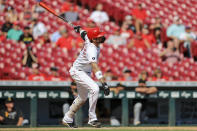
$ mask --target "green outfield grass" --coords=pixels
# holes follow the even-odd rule
[[[58,128],[52,127],[45,127],[41,128],[0,128],[0,131],[75,131],[73,130],[80,131],[197,131],[197,127],[111,127],[95,128],[82,128],[72,129],[61,127],[56,127]]]

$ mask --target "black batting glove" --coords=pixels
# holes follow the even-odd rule
[[[103,84],[102,82],[102,87],[104,91],[105,96],[108,96],[110,92],[110,90],[106,82],[104,82]]]
[[[75,26],[74,29],[76,33],[80,33],[81,26]]]

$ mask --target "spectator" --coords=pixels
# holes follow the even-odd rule
[[[148,87],[146,86],[146,82],[148,78],[148,73],[146,71],[142,71],[140,74],[140,77],[138,82],[138,86],[135,90],[136,92],[144,94],[153,94],[157,92],[158,91],[156,87]],[[146,99],[138,99],[140,100],[135,100],[134,109],[134,119],[133,123],[134,125],[138,125],[142,122],[140,122],[140,117],[142,106],[143,104],[143,107],[146,103]]]
[[[182,25],[182,22],[180,18],[178,17],[174,17],[174,23],[167,28],[167,36],[172,39],[174,40],[176,48],[178,49],[179,47],[179,43],[180,43],[179,39],[181,34],[185,32],[185,27],[186,26]]]
[[[6,36],[5,33],[3,33],[0,29],[0,42],[2,42],[6,40]]]
[[[169,79],[165,76],[163,74],[161,70],[161,68],[160,70],[159,68],[155,70],[154,73],[153,78],[152,76],[152,81],[165,81]]]
[[[40,4],[36,4],[32,6],[31,11],[31,18],[34,19],[38,19],[38,18],[41,14],[45,12],[45,9],[40,6],[38,5]]]
[[[32,7],[32,12],[38,14],[44,13],[45,9],[40,6],[38,5],[40,4],[37,4]]]
[[[51,74],[52,75],[48,77],[48,80],[51,81],[62,81],[63,80],[60,76],[59,78],[58,69],[59,68],[53,67],[50,68]]]
[[[125,45],[127,42],[126,38],[122,37],[121,38],[120,31],[119,29],[115,31],[113,35],[110,35],[108,39],[106,41],[107,44],[116,45]]]
[[[141,28],[144,24],[144,22],[147,17],[146,11],[147,10],[143,9],[142,4],[138,4],[137,8],[132,10],[132,16],[134,17],[135,23],[136,32],[139,33],[141,32]]]
[[[147,41],[149,40],[143,38],[141,34],[137,35],[132,39],[128,45],[128,48],[132,48],[133,46],[137,48],[143,49],[143,50],[151,48],[151,44]]]
[[[12,98],[8,98],[7,100],[6,98],[5,104],[5,108],[0,111],[0,123],[4,125],[11,125],[22,126],[23,120],[23,115],[21,110],[16,108],[14,102]]]
[[[31,74],[28,78],[28,80],[33,81],[45,81],[46,79],[45,75],[39,72],[39,65],[37,63],[33,63],[32,66],[32,76]]]
[[[56,43],[59,38],[61,37],[61,31],[62,33],[65,29],[65,27],[63,26],[61,26],[58,31],[55,32],[51,35],[50,40],[51,38],[51,42]]]
[[[169,63],[175,63],[181,60],[182,56],[179,52],[174,43],[172,40],[169,40],[167,43],[167,47],[160,55],[160,57],[162,57],[164,61],[168,62]]]
[[[125,18],[124,22],[128,24],[129,25],[129,29],[131,29],[133,33],[136,33],[136,29],[134,24],[133,21],[133,17],[129,15],[128,14]]]
[[[132,71],[131,73],[131,70],[127,69],[123,71],[123,77],[120,78],[119,81],[131,81],[133,79],[131,75]]]
[[[40,39],[40,44],[42,45],[46,44],[51,43],[50,36],[49,38],[49,33],[48,32],[44,33],[44,34]]]
[[[64,13],[69,11],[71,9],[69,8],[75,7],[73,8],[75,12],[79,9],[76,8],[78,7],[73,4],[67,1],[68,0],[63,0],[64,3],[63,4],[61,7],[61,13]]]
[[[181,33],[179,39],[182,40],[180,41],[184,43],[184,47],[188,50],[187,51],[184,55],[187,57],[191,58],[192,57],[191,54],[191,42],[193,42],[194,41],[196,37],[194,33],[191,31],[191,27],[187,26],[184,33]]]
[[[155,38],[157,42],[155,43],[160,44],[161,42],[161,34],[163,26],[161,20],[161,18],[160,17],[156,17],[155,20],[155,21],[150,27],[151,30],[153,30]]]
[[[116,88],[110,88],[110,91],[112,91],[116,94],[117,94],[121,91],[124,90],[124,85],[123,87],[122,82],[127,81],[131,81],[132,80],[131,71],[132,70],[127,69],[123,71],[123,77],[119,78],[118,81],[123,81],[119,83],[118,83]]]
[[[109,21],[109,19],[108,14],[104,11],[103,10],[103,5],[102,4],[98,4],[95,11],[94,10],[90,16],[90,19],[94,21],[95,23],[99,24],[99,25]]]
[[[16,15],[17,13],[13,7],[12,6],[8,6],[6,10],[6,16],[8,16],[10,18],[11,22],[14,22],[18,20],[18,15]]]
[[[27,46],[27,49],[24,53],[23,59],[22,60],[22,64],[23,66],[32,68],[32,64],[34,63],[38,63],[37,57],[33,54],[32,49],[32,47],[31,46]]]
[[[110,69],[106,71],[104,75],[105,82],[106,81],[112,81],[114,78],[112,71]]]
[[[0,13],[4,12],[6,7],[6,0],[0,0]]]
[[[33,18],[33,14],[30,6],[28,1],[24,1],[24,9],[19,15],[19,20],[24,22],[22,23],[25,25],[27,25]]]
[[[181,19],[178,17],[174,17],[174,23],[168,27],[167,32],[167,36],[173,39],[178,39],[179,38],[181,34],[185,32],[185,27],[186,26],[182,25]]]
[[[19,42],[23,42],[22,43],[27,45],[33,42],[34,40],[34,39],[31,33],[30,27],[26,26],[24,29],[24,33],[20,36],[19,41]]]
[[[79,20],[79,15],[77,11],[75,11],[74,7],[75,9],[74,5],[71,5],[68,11],[67,11],[60,15],[62,16],[66,19],[67,19],[72,22],[74,22],[78,20]]]
[[[13,28],[8,31],[7,35],[7,39],[15,40],[18,41],[19,40],[21,35],[23,34],[22,30],[20,30],[20,29],[19,25],[20,27],[19,22],[14,22],[13,27]]]
[[[5,22],[2,26],[1,28],[2,32],[6,33],[11,29],[13,24],[12,24],[10,19],[7,15],[5,18]]]
[[[123,23],[120,30],[121,35],[120,36],[128,40],[130,38],[132,38],[134,33],[129,29],[129,24],[127,22],[123,22]]]
[[[150,32],[147,25],[144,25],[142,31],[142,39],[147,40],[148,43],[151,47],[151,45],[156,43],[156,41],[154,35],[151,33]]]
[[[36,39],[44,34],[47,30],[45,26],[41,21],[40,23],[37,19],[33,19],[32,21],[33,35],[34,39]]]
[[[56,47],[57,46],[64,49],[68,50],[72,49],[74,45],[73,40],[73,38],[69,36],[67,30],[63,30],[61,33],[62,37],[60,37],[56,43]]]
[[[96,24],[93,20],[89,19],[88,18],[86,27],[88,28],[92,28],[96,27]]]

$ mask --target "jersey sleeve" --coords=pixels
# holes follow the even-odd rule
[[[97,62],[97,51],[95,47],[88,47],[87,50],[87,52],[86,56],[87,54],[87,58],[89,62],[89,63],[96,62]]]

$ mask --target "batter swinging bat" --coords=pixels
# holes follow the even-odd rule
[[[73,23],[59,15],[52,9],[48,7],[45,3],[40,0],[36,0],[38,1],[40,6],[44,8],[49,12],[61,19],[70,25],[70,26],[75,27],[75,25],[71,24]]]

